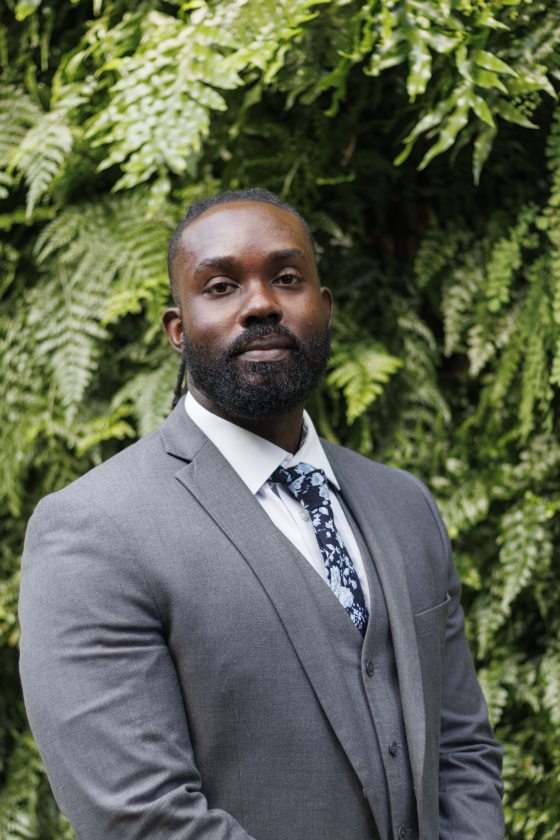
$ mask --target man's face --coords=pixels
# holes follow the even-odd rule
[[[320,287],[311,243],[300,221],[291,213],[266,203],[248,201],[223,204],[208,210],[185,229],[175,264],[176,285],[180,308],[166,312],[164,324],[171,343],[185,352],[190,391],[211,411],[232,420],[248,420],[279,416],[303,405],[324,371],[329,355],[330,291]]]

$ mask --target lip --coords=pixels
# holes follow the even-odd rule
[[[238,355],[249,361],[274,361],[283,359],[294,345],[288,337],[274,334],[253,339],[244,344]]]

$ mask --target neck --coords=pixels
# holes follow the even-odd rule
[[[289,412],[280,416],[258,419],[250,419],[234,417],[214,404],[192,384],[189,389],[193,397],[207,410],[265,439],[283,449],[293,454],[299,449],[303,422],[303,405],[298,406]]]
[[[299,407],[288,414],[278,417],[261,420],[250,420],[227,418],[241,427],[256,434],[283,449],[293,454],[299,449],[303,422],[303,407]]]

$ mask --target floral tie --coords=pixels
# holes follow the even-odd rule
[[[360,582],[349,554],[334,523],[334,519],[325,472],[304,463],[299,463],[294,467],[288,468],[278,467],[268,481],[284,484],[288,490],[303,506],[309,512],[319,547],[325,564],[328,582],[332,591],[345,609],[360,632],[364,637],[369,616]]]

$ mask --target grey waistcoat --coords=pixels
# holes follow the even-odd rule
[[[371,603],[369,624],[364,640],[337,599],[308,563],[301,564],[324,622],[325,633],[337,641],[332,647],[338,658],[340,678],[345,680],[353,696],[358,714],[356,724],[364,740],[371,744],[370,771],[374,781],[375,801],[370,802],[377,827],[379,840],[418,840],[417,811],[406,741],[396,666],[385,601],[373,559],[349,510],[339,497],[360,549],[367,572]]]

